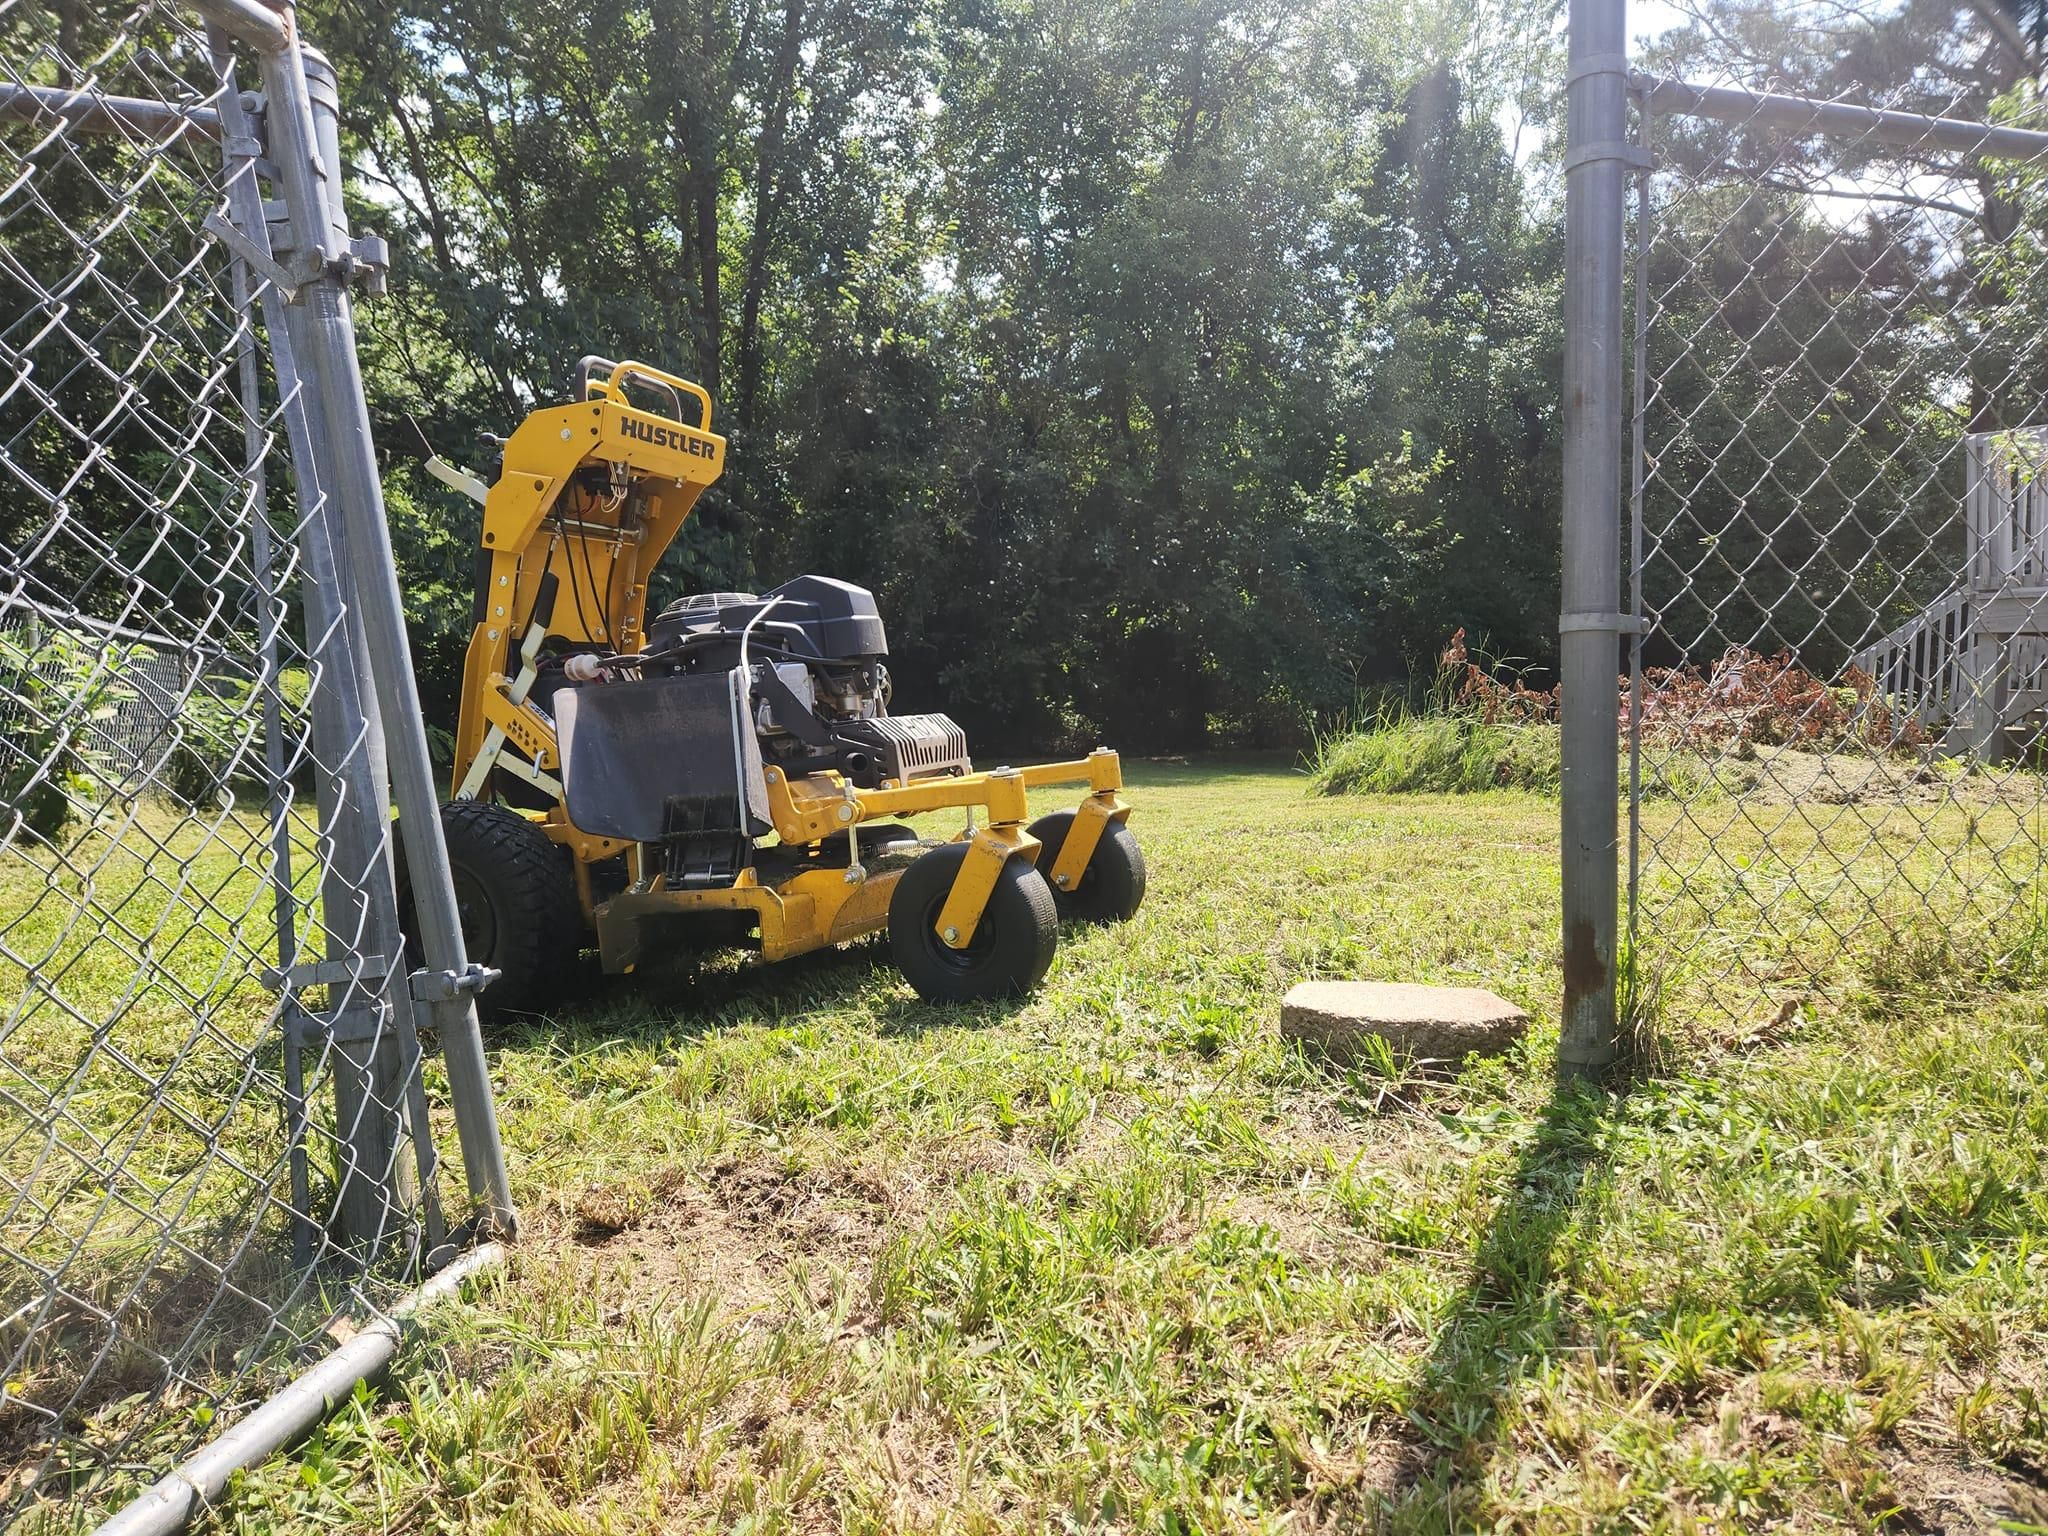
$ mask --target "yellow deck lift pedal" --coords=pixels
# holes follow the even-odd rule
[[[608,972],[633,971],[647,956],[678,948],[754,943],[769,962],[887,929],[895,963],[928,1001],[966,1001],[1025,993],[1040,981],[1054,956],[1058,920],[1120,921],[1138,910],[1146,883],[1115,752],[1100,749],[1079,760],[975,772],[963,732],[944,714],[892,715],[885,628],[868,591],[827,577],[802,575],[764,594],[710,593],[686,597],[645,619],[654,568],[726,458],[704,388],[643,364],[583,358],[570,403],[533,410],[504,444],[497,479],[486,484],[437,458],[429,470],[484,505],[474,630],[466,652],[450,801],[441,811],[470,955],[502,975],[481,1001],[497,1011],[559,1002],[590,947]],[[1085,786],[1079,805],[1026,824],[1028,790],[1065,783]],[[922,835],[907,822],[944,809],[964,812],[964,830]]]

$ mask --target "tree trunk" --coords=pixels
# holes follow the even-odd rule
[[[786,0],[782,35],[775,62],[770,106],[758,153],[753,192],[753,213],[738,346],[739,382],[738,418],[743,428],[753,423],[760,378],[759,319],[768,265],[768,251],[774,219],[782,196],[784,148],[795,72],[800,54],[805,0]]]
[[[721,178],[719,134],[708,80],[700,87],[694,150],[696,240],[701,299],[699,380],[716,400],[720,387],[720,360],[723,319],[720,286],[719,197]],[[715,59],[717,0],[703,0],[701,35],[704,61]]]

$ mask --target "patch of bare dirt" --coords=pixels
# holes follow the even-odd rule
[[[571,1202],[570,1218],[534,1232],[527,1247],[558,1246],[588,1252],[629,1289],[621,1304],[682,1288],[714,1290],[737,1309],[772,1307],[784,1296],[795,1264],[822,1263],[858,1275],[890,1232],[919,1213],[922,1191],[872,1170],[815,1167],[796,1169],[769,1155],[728,1156],[697,1170],[667,1169],[651,1176],[590,1186]]]
[[[1006,1170],[1008,1159],[965,1143],[909,1165],[800,1165],[768,1152],[734,1153],[699,1167],[589,1187],[536,1230],[521,1247],[550,1250],[580,1271],[620,1317],[666,1306],[672,1297],[711,1293],[734,1319],[771,1320],[805,1308],[828,1305],[835,1272],[854,1296],[866,1295],[865,1274],[883,1242],[921,1222],[937,1190],[984,1162]],[[775,1468],[804,1468],[819,1481],[796,1508],[794,1531],[838,1531],[855,1508],[878,1517],[883,1528],[908,1532],[943,1527],[961,1499],[960,1449],[953,1427],[929,1408],[910,1404],[876,1419],[843,1397],[854,1358],[847,1354],[827,1377],[793,1399],[784,1381],[751,1382],[721,1413],[730,1435],[709,1475],[665,1480],[660,1517],[675,1529],[719,1529],[735,1515],[733,1479]],[[644,1491],[629,1491],[630,1479],[606,1479],[583,1496],[578,1509],[595,1525],[614,1504],[645,1518]],[[833,1346],[835,1355],[871,1328],[873,1320],[855,1316]]]
[[[1757,747],[1753,759],[1731,755],[1713,760],[1712,778],[1723,792],[1767,803],[1930,807],[1950,803],[1973,806],[2038,803],[2044,788],[2041,776],[2025,769],[1988,766],[1960,772],[1933,758],[1874,754],[1853,746],[1827,753],[1790,748]]]
[[[1889,1469],[1889,1479],[1904,1511],[1917,1520],[1920,1530],[1948,1533],[1978,1532],[1997,1533],[2014,1526],[2048,1525],[2048,1494],[1993,1469],[1937,1455],[1927,1458],[1902,1459]]]

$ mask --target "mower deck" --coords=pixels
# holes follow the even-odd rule
[[[1024,828],[1028,789],[1083,781],[1090,787],[1050,876],[1056,889],[1079,882],[1104,828],[1127,820],[1118,754],[1103,748],[1083,759],[860,790],[833,773],[791,782],[775,767],[764,771],[775,829],[785,846],[818,845],[873,823],[945,808],[984,808],[988,821],[949,840],[970,849],[933,929],[941,943],[962,950],[982,919],[1002,865],[1013,855],[1035,860],[1042,844]],[[731,887],[705,890],[671,890],[660,872],[593,908],[602,966],[609,973],[631,972],[641,962],[650,934],[675,919],[720,912],[749,914],[757,926],[762,959],[772,962],[881,931],[889,922],[890,897],[908,862],[898,857],[891,867],[868,868],[858,857],[843,865],[777,874],[772,863],[743,871]],[[565,843],[577,840],[565,821]],[[882,854],[905,845],[883,845]]]

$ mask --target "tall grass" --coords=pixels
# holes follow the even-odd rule
[[[1317,794],[1474,793],[1503,787],[1555,793],[1560,785],[1560,738],[1556,725],[1489,722],[1467,713],[1436,713],[1397,706],[1383,708],[1369,725],[1317,738],[1310,762],[1312,785]]]
[[[1451,637],[1426,685],[1411,687],[1408,697],[1384,697],[1334,732],[1316,735],[1309,765],[1315,794],[1475,793],[1508,787],[1555,794],[1561,785],[1560,740],[1555,718],[1556,695],[1526,688],[1514,663],[1480,653],[1475,663],[1462,627]],[[1501,668],[1512,674],[1504,685],[1494,675]]]

